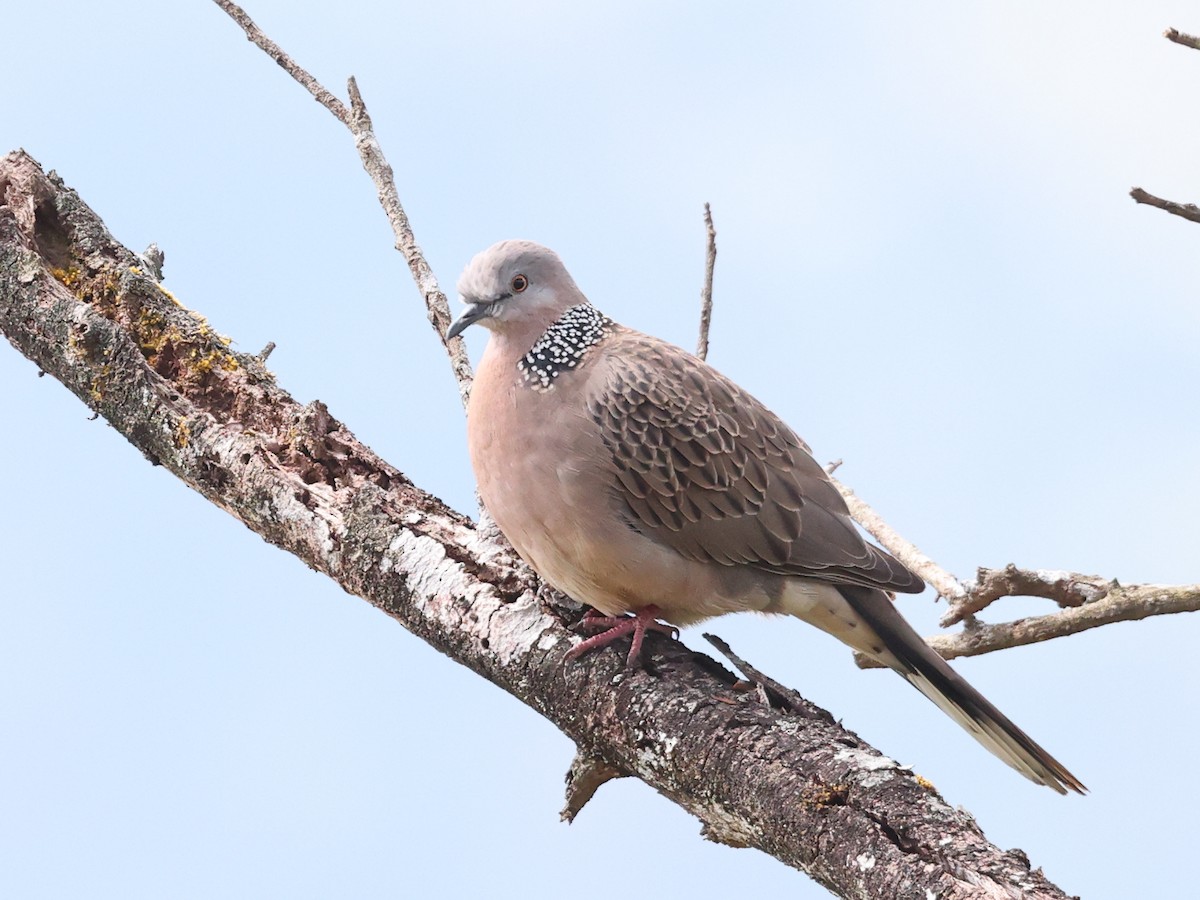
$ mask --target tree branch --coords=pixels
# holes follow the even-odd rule
[[[833,478],[831,473],[830,479],[845,500],[855,521],[860,525],[897,559],[934,588],[938,594],[953,605],[966,600],[967,592],[962,583],[889,526],[876,511],[857,496],[852,489]],[[828,473],[842,464],[839,459],[836,465],[831,463],[826,469]]]
[[[1011,564],[1000,570],[978,568],[976,582],[966,586],[966,595],[943,615],[939,623],[943,627],[949,627],[984,609],[997,599],[1008,596],[1023,596],[1040,597],[1053,600],[1063,607],[1074,607],[1098,600],[1106,595],[1115,583],[1096,576],[1088,576],[1056,570],[1022,570]]]
[[[447,340],[446,332],[452,320],[448,302],[418,244],[396,189],[393,172],[374,134],[371,121],[355,79],[351,77],[347,83],[351,103],[349,109],[313,76],[297,64],[277,45],[264,34],[242,8],[229,0],[214,0],[243,30],[250,41],[259,47],[351,131],[364,168],[376,186],[378,197],[394,233],[396,249],[404,256],[414,280],[425,301],[428,318],[448,354],[464,408],[467,404],[473,373],[462,337]]]
[[[1022,854],[1006,853],[988,843],[970,816],[951,807],[918,779],[825,716],[806,716],[773,709],[732,688],[735,678],[716,663],[670,642],[651,639],[656,674],[622,671],[620,653],[600,652],[563,667],[564,654],[577,640],[538,598],[509,551],[481,539],[470,521],[422,490],[360,443],[319,401],[302,407],[280,388],[259,357],[238,353],[199,316],[185,309],[140,268],[137,256],[115,242],[81,199],[19,151],[0,161],[0,328],[14,346],[67,387],[146,455],[262,536],[373,604],[432,645],[536,709],[576,742],[582,755],[644,782],[701,819],[708,835],[768,852],[843,896],[879,898],[899,896],[1065,898]]]
[[[1077,633],[1118,622],[1140,620],[1154,616],[1200,611],[1200,585],[1144,585],[1122,586],[1112,582],[1104,594],[1063,611],[1039,617],[1030,617],[999,624],[983,624],[973,621],[960,632],[930,636],[924,639],[944,658],[951,659],[1036,643]],[[855,652],[855,661],[862,668],[878,668],[880,664]],[[1068,575],[1067,580],[1082,579],[1087,577]],[[1022,594],[1040,595],[1023,589]]]
[[[1181,32],[1174,28],[1169,28],[1165,31],[1163,36],[1172,41],[1181,45],[1200,50],[1200,38]]]
[[[716,234],[711,212],[710,204],[706,202],[704,206],[704,219],[706,227],[707,241],[705,275],[701,295],[701,309],[699,333],[696,355],[702,360],[706,359],[709,347],[709,337],[713,300],[713,282],[717,250],[716,243]]]
[[[951,605],[939,622],[945,628],[964,621],[968,627],[957,633],[928,636],[924,640],[946,659],[982,654],[1062,637],[1121,621],[1134,621],[1160,615],[1200,610],[1200,585],[1171,586],[1155,585],[1123,586],[1100,577],[1053,570],[1022,570],[1011,564],[1000,570],[979,568],[975,582],[965,585],[893,530],[881,517],[849,488],[830,477],[847,502],[854,519],[899,560],[933,586]],[[1057,613],[996,624],[980,624],[973,616],[998,599],[1009,596],[1028,596],[1048,598],[1069,609]],[[880,668],[882,664],[856,651],[853,658],[860,668]],[[837,467],[831,463],[827,471]]]
[[[1193,204],[1182,204],[1157,197],[1136,186],[1130,191],[1130,195],[1137,203],[1150,205],[1164,210],[1174,215],[1180,216],[1193,222],[1200,222],[1200,208]]]
[[[1190,221],[1200,223],[1200,208],[1193,204],[1183,204],[1157,197],[1139,187],[1135,187],[1130,190],[1130,195],[1137,203],[1150,205],[1186,219]],[[1200,49],[1200,38],[1181,32],[1174,28],[1168,28],[1163,36],[1175,43],[1195,49]]]

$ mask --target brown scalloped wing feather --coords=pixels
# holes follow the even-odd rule
[[[605,374],[588,404],[617,469],[616,489],[631,526],[691,559],[728,565],[748,565],[770,572],[906,592],[919,592],[925,584],[894,558],[863,540],[853,524],[844,501],[800,438],[764,405],[702,361],[671,344],[624,328],[603,343],[597,363]]]

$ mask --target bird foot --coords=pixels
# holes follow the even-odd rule
[[[650,631],[669,635],[674,639],[678,639],[679,629],[656,620],[661,611],[653,604],[636,611],[632,616],[607,616],[590,609],[576,627],[580,629],[606,629],[585,640],[568,651],[564,660],[573,660],[593,650],[604,647],[623,637],[632,633],[632,646],[626,662],[630,668],[639,665],[642,646],[646,632]]]

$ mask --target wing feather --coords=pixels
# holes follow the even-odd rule
[[[894,558],[864,540],[853,524],[846,504],[804,442],[761,403],[699,359],[674,346],[631,330],[619,329],[603,345],[602,377],[590,393],[588,407],[614,463],[616,494],[631,526],[692,559],[727,565],[749,565],[777,574],[815,577],[833,582],[908,592],[919,592],[925,584]]]

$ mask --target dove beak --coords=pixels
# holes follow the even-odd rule
[[[493,315],[493,304],[469,303],[457,319],[451,324],[446,333],[447,340],[458,336],[468,327],[478,321]]]

